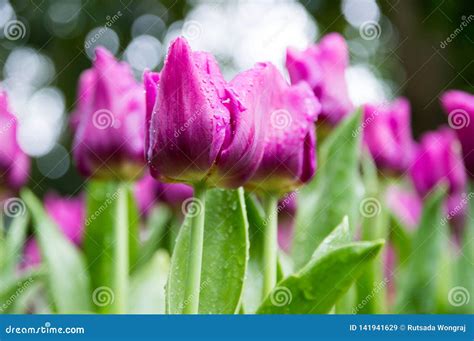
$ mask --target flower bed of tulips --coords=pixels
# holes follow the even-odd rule
[[[0,233],[0,313],[156,313],[183,314],[472,313],[474,305],[469,303],[474,292],[474,186],[474,95],[455,90],[445,92],[440,99],[449,123],[415,141],[411,134],[409,101],[401,97],[389,103],[370,103],[355,109],[349,98],[344,76],[349,61],[347,45],[341,36],[332,32],[304,51],[288,49],[286,63],[290,81],[272,64],[264,61],[226,81],[215,58],[207,52],[193,51],[182,36],[171,42],[163,68],[158,72],[146,71],[141,82],[135,80],[129,66],[102,48],[98,48],[91,68],[83,72],[79,80],[77,100],[69,127],[74,137],[71,153],[86,182],[82,192],[67,198],[50,192],[41,201],[28,186],[30,160],[16,142],[18,122],[10,110],[6,92],[0,94],[0,201],[3,205]]]

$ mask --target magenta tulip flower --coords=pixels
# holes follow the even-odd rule
[[[86,216],[86,206],[83,196],[73,197],[62,197],[54,193],[48,193],[44,199],[44,204],[46,212],[57,225],[68,239],[78,246],[82,243],[84,231],[84,227]]]
[[[415,229],[418,225],[421,215],[423,202],[416,193],[404,189],[397,185],[392,185],[387,189],[386,196],[386,201],[389,208],[405,227],[411,230]]]
[[[442,106],[448,114],[449,125],[455,130],[462,146],[464,162],[467,170],[471,178],[474,178],[474,95],[462,91],[452,90],[444,93],[441,99]]]
[[[177,38],[171,45],[163,68],[160,75],[148,72],[144,77],[146,93],[148,135],[146,143],[147,157],[153,176],[166,181],[196,183],[205,181],[208,185],[233,188],[241,186],[254,172],[262,155],[264,134],[262,127],[263,116],[257,114],[258,108],[254,102],[249,102],[249,106],[244,106],[243,100],[263,92],[264,80],[268,73],[262,65],[229,84],[223,79],[216,61],[210,54],[203,52],[193,52],[184,38]],[[246,82],[244,90],[239,80],[244,78]]]
[[[142,215],[146,215],[153,206],[158,202],[162,202],[174,209],[180,209],[183,202],[187,199],[193,196],[193,190],[191,186],[177,183],[161,183],[148,174],[147,174],[135,184],[134,193],[140,211]]]
[[[413,145],[414,143],[411,131],[410,118],[410,106],[408,101],[403,98],[399,98],[392,103],[387,105],[383,104],[379,105],[366,104],[363,108],[364,114],[364,131],[364,140],[369,150],[379,169],[385,170],[398,173],[403,173],[408,169],[413,155]]]
[[[336,33],[330,33],[322,38],[319,43],[311,46],[304,51],[298,51],[294,49],[287,49],[287,55],[286,64],[292,83],[297,83],[300,81],[306,81],[310,86],[321,103],[322,108],[321,113],[321,119],[326,120],[331,124],[336,124],[344,117],[353,110],[353,105],[349,97],[347,84],[345,78],[345,72],[349,62],[349,56],[347,44],[342,36]]]
[[[6,93],[2,91],[0,94],[0,175],[0,193],[2,189],[17,190],[27,182],[30,168],[30,161],[27,155],[23,152],[18,143],[17,138],[18,120],[10,111]]]
[[[80,77],[77,105],[76,110],[72,117],[71,125],[75,131],[75,136],[73,146],[73,155],[80,172],[85,176],[103,179],[132,179],[140,176],[145,163],[144,150],[145,103],[143,99],[143,87],[135,81],[130,68],[126,63],[116,61],[108,51],[98,47],[92,68],[84,72]]]
[[[275,194],[288,192],[307,182],[313,177],[316,167],[316,158],[315,123],[321,107],[308,85],[304,81],[290,87],[275,67],[271,67],[273,81],[267,85],[267,102],[264,108],[266,135],[263,156],[255,173],[250,179],[246,187],[253,188]]]
[[[449,196],[447,203],[447,208],[450,213],[453,209],[460,204],[460,199],[466,188],[466,174],[461,154],[461,147],[454,132],[448,128],[442,128],[434,132],[430,132],[423,135],[420,143],[416,148],[414,160],[410,171],[412,180],[416,190],[422,198],[428,194],[441,182],[445,182],[448,187]]]

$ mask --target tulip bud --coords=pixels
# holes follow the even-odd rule
[[[261,122],[264,117],[257,115],[255,107],[248,108],[243,105],[240,96],[245,96],[238,84],[228,83],[223,79],[216,61],[211,55],[203,52],[192,52],[184,38],[177,38],[171,45],[163,68],[160,74],[146,73],[144,78],[147,97],[147,122],[149,135],[146,144],[148,161],[152,175],[165,181],[193,183],[205,181],[208,185],[231,188],[239,187],[252,175],[261,157],[263,146],[261,142],[264,136]],[[261,90],[261,76],[248,75],[245,79],[251,82],[252,77],[256,80],[255,88]],[[251,91],[252,84],[248,83],[245,91]]]
[[[73,146],[73,155],[79,170],[83,175],[100,179],[132,179],[140,176],[145,163],[144,154],[145,103],[143,99],[143,87],[134,80],[130,67],[125,63],[116,61],[110,53],[102,48],[97,48],[93,68],[82,73],[79,85],[77,111],[73,114],[71,124],[76,131]]]
[[[321,110],[320,119],[327,120],[331,124],[336,124],[343,118],[353,110],[353,105],[349,97],[347,84],[345,78],[345,72],[349,62],[349,57],[347,44],[342,36],[336,33],[330,33],[322,38],[319,43],[309,47],[304,51],[298,51],[291,48],[287,50],[286,66],[293,84],[303,81],[307,82],[321,103]]]
[[[423,197],[430,193],[440,182],[445,182],[448,186],[448,191],[449,195],[447,203],[447,208],[450,213],[454,207],[459,205],[462,194],[465,190],[466,184],[466,174],[461,155],[461,147],[454,132],[448,128],[442,128],[437,131],[427,133],[423,135],[420,143],[416,148],[414,159],[410,172],[413,183],[419,195]]]
[[[23,152],[18,143],[17,138],[17,133],[18,125],[17,118],[11,113],[8,105],[7,94],[4,92],[0,92],[0,176],[0,192],[3,188],[13,190],[17,190],[26,183],[29,175],[30,161],[27,155]]]
[[[363,109],[364,111],[364,141],[368,148],[379,169],[402,173],[407,170],[413,156],[413,140],[411,132],[410,119],[410,106],[408,100],[401,98],[388,105],[376,105],[366,104]]]
[[[444,93],[441,99],[442,106],[448,114],[449,125],[455,130],[460,141],[461,142],[465,166],[471,178],[474,178],[474,95],[462,91],[452,90]]]
[[[307,182],[313,177],[316,167],[316,159],[315,122],[320,111],[320,105],[307,84],[303,82],[290,86],[274,66],[269,65],[268,69],[271,76],[265,86],[262,95],[264,99],[259,105],[259,110],[265,119],[265,135],[263,156],[255,173],[248,182],[247,187],[275,194],[281,194],[293,190],[302,184]]]

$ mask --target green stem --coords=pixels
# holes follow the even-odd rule
[[[194,203],[193,214],[191,217],[191,233],[187,276],[185,286],[185,293],[186,303],[183,309],[183,313],[188,314],[197,314],[199,310],[199,303],[202,261],[204,234],[205,210],[205,204],[206,186],[203,184],[196,184],[194,187]]]
[[[118,185],[117,191],[116,220],[114,226],[114,238],[115,236],[114,253],[115,258],[114,267],[114,296],[113,309],[115,313],[121,314],[125,314],[127,310],[128,283],[129,275],[129,228],[128,205],[128,185],[124,183]]]
[[[264,206],[266,217],[266,222],[264,234],[263,257],[264,270],[263,287],[263,297],[267,296],[275,286],[277,281],[277,254],[278,250],[277,241],[278,215],[277,209],[278,199],[276,196],[267,196],[264,200]]]

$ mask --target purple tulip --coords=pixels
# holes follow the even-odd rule
[[[366,104],[363,109],[364,111],[364,140],[378,168],[399,173],[405,172],[409,167],[413,154],[413,141],[410,123],[410,106],[408,101],[404,98],[400,98],[388,105],[376,105]]]
[[[441,99],[442,106],[448,114],[449,123],[452,128],[455,129],[462,146],[464,161],[467,170],[471,178],[474,178],[474,95],[462,91],[452,90],[444,93]]]
[[[67,238],[75,244],[79,246],[82,242],[84,231],[84,227],[86,215],[86,208],[85,201],[83,196],[73,197],[62,197],[54,193],[48,193],[44,199],[44,205],[47,213],[58,226]]]
[[[286,64],[292,83],[297,83],[300,81],[306,81],[310,86],[321,103],[322,108],[321,113],[321,119],[326,120],[331,124],[336,124],[345,116],[353,110],[353,105],[349,97],[347,84],[345,78],[345,72],[349,62],[349,56],[347,44],[342,36],[336,33],[330,33],[322,38],[319,43],[311,46],[304,51],[298,51],[294,49],[287,49],[287,55]]]
[[[422,208],[422,201],[417,194],[410,191],[404,189],[397,185],[391,185],[387,190],[386,195],[386,199],[387,205],[394,215],[400,219],[404,226],[411,230],[415,229],[418,225],[421,216]]]
[[[314,123],[320,111],[320,104],[312,92],[307,83],[303,82],[290,86],[275,67],[271,66],[272,81],[266,85],[266,92],[263,93],[266,98],[265,105],[262,109],[266,124],[266,136],[264,142],[264,151],[263,156],[255,173],[249,180],[248,187],[255,188],[272,193],[284,193],[290,191],[307,182],[313,177],[316,167],[316,149],[315,127]]]
[[[440,182],[444,181],[448,186],[449,197],[447,203],[447,208],[450,213],[459,204],[460,199],[465,190],[466,184],[466,174],[461,155],[461,147],[454,132],[450,129],[445,127],[434,132],[430,132],[423,135],[420,143],[416,148],[414,159],[410,172],[413,184],[419,195],[423,197],[430,193]]]
[[[262,154],[264,132],[261,126],[262,116],[257,114],[257,107],[243,105],[242,100],[248,97],[257,97],[256,92],[263,93],[264,79],[267,73],[262,66],[246,73],[231,84],[225,81],[213,56],[204,52],[193,52],[184,38],[177,38],[171,45],[163,68],[159,76],[154,73],[145,73],[144,79],[146,92],[148,137],[146,143],[147,157],[153,176],[165,181],[194,183],[204,181],[211,185],[233,188],[242,185],[254,171]],[[255,89],[250,95],[243,92],[252,90],[252,85]],[[245,81],[245,89],[240,88]]]
[[[157,202],[162,202],[174,209],[179,209],[185,200],[193,196],[193,191],[192,187],[184,184],[174,183],[161,183],[148,174],[147,174],[135,184],[134,193],[140,211],[142,215],[146,215]]]
[[[98,47],[92,68],[84,72],[80,77],[78,96],[78,104],[71,122],[75,135],[73,146],[73,154],[79,170],[84,176],[107,179],[115,178],[122,179],[133,179],[140,175],[145,164],[144,155],[144,139],[145,103],[143,99],[143,88],[134,78],[130,68],[126,63],[116,61],[108,51]]]
[[[27,182],[30,168],[30,161],[27,155],[23,152],[18,143],[17,136],[18,123],[16,118],[10,111],[6,93],[2,91],[0,94],[0,174],[0,193],[2,188],[17,190]]]

